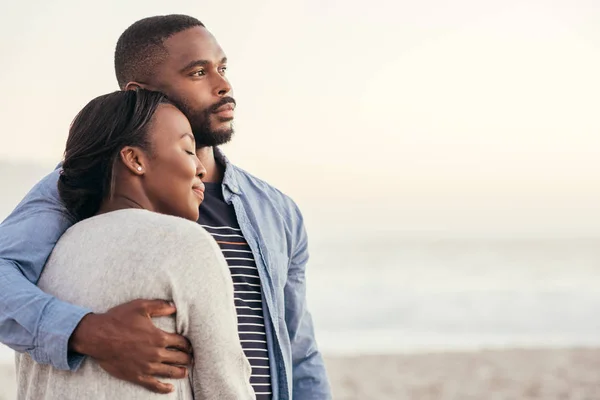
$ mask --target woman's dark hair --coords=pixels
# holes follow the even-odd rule
[[[162,93],[140,89],[135,91],[118,91],[98,97],[89,102],[78,114],[72,123],[67,141],[61,173],[58,184],[59,194],[68,211],[79,221],[97,214],[103,200],[111,196],[113,189],[114,167],[119,158],[119,153],[124,146],[134,146],[151,151],[148,139],[148,127],[155,112],[160,104],[170,103]]]

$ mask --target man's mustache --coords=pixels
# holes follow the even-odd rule
[[[228,96],[221,99],[220,101],[209,107],[208,112],[212,113],[216,112],[216,110],[226,104],[230,103],[234,104],[235,107],[236,103],[236,102],[234,98]]]

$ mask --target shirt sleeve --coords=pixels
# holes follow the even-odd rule
[[[50,364],[57,368],[65,370],[75,370],[81,363],[83,356],[68,351],[68,344],[70,336],[83,317],[91,311],[59,300],[45,293],[35,286],[46,262],[60,236],[74,223],[60,200],[57,187],[59,170],[57,169],[37,183],[10,215],[0,225],[0,342],[19,352],[28,352],[37,363]]]
[[[318,349],[311,315],[307,308],[306,291],[306,267],[309,257],[307,236],[300,211],[296,208],[295,248],[290,261],[287,283],[284,290],[285,300],[285,317],[292,349],[293,375],[293,393],[292,398],[296,400],[321,399],[331,399],[332,395],[322,355]]]

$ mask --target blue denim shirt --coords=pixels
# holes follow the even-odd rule
[[[331,399],[330,389],[322,357],[316,346],[312,320],[306,305],[306,287],[305,270],[308,259],[307,238],[301,213],[292,200],[271,186],[230,163],[219,150],[215,149],[216,158],[225,165],[223,192],[225,201],[234,206],[241,229],[254,254],[263,286],[265,318],[271,367],[274,400]],[[59,198],[57,184],[59,173],[57,169],[40,181],[26,196],[7,219],[0,226],[0,341],[18,352],[28,352],[35,361],[66,370],[76,370],[84,357],[68,351],[68,339],[79,322],[90,310],[61,301],[41,291],[35,285],[54,246],[62,234],[75,222],[66,211]]]

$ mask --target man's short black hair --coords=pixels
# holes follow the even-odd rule
[[[195,18],[185,15],[171,14],[173,15],[156,16],[145,18],[136,22],[126,29],[118,40],[114,57],[116,77],[120,88],[124,89],[129,82],[141,79],[151,73],[152,69],[168,55],[162,42],[173,35],[196,26],[204,27],[204,24]]]

